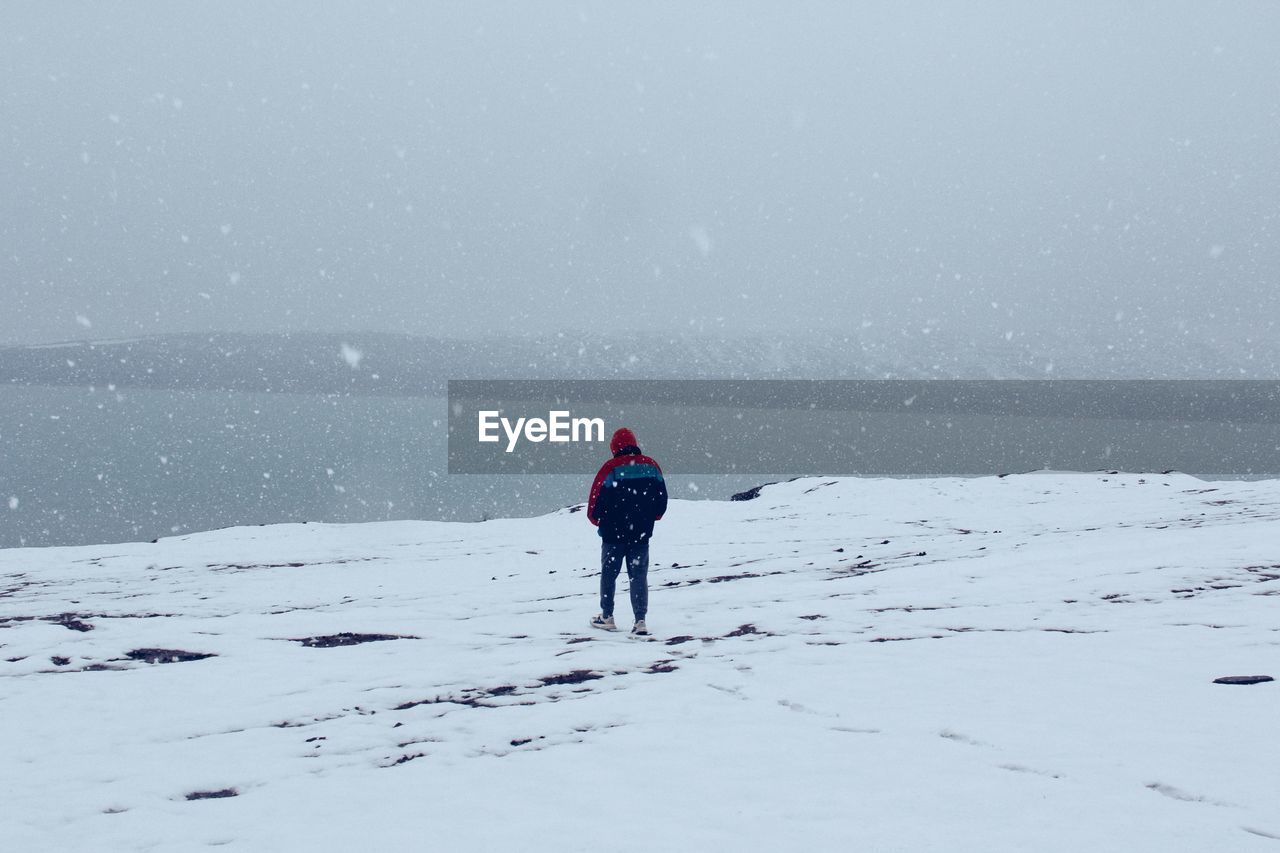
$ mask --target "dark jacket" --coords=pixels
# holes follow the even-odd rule
[[[587,518],[599,528],[599,534],[605,541],[619,543],[635,543],[651,538],[655,522],[666,512],[668,497],[664,479],[657,462],[640,451],[630,430],[622,429],[617,431],[611,444],[614,456],[601,467],[592,484],[587,509]]]

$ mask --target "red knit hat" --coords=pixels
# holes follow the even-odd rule
[[[616,454],[625,447],[631,446],[638,447],[638,441],[632,430],[624,427],[615,431],[610,442],[610,449],[611,453]]]

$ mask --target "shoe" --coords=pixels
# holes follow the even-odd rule
[[[614,618],[611,616],[606,617],[602,615],[597,615],[591,619],[590,623],[592,627],[610,631],[616,631],[617,627]]]
[[[650,632],[647,628],[644,620],[637,620],[634,625],[631,634],[634,636],[649,636]]]

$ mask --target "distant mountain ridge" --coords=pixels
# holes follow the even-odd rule
[[[616,339],[601,335],[564,334],[535,337],[466,340],[371,332],[241,333],[184,333],[127,339],[0,347],[0,385],[81,386],[303,393],[443,395],[447,379],[515,378],[613,379],[652,378],[1012,379],[1025,378],[1155,379],[1280,378],[1280,350],[1272,343],[1196,339],[1190,336],[1153,336],[1121,346],[1079,336],[983,341],[938,329],[910,333],[878,327],[844,335],[710,337],[703,335],[657,335]]]

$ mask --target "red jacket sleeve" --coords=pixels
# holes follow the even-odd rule
[[[591,486],[587,508],[587,516],[589,521],[595,526],[599,526],[599,519],[596,513],[596,505],[603,483],[609,472],[614,465],[614,460],[612,459],[607,461],[599,470]]]

